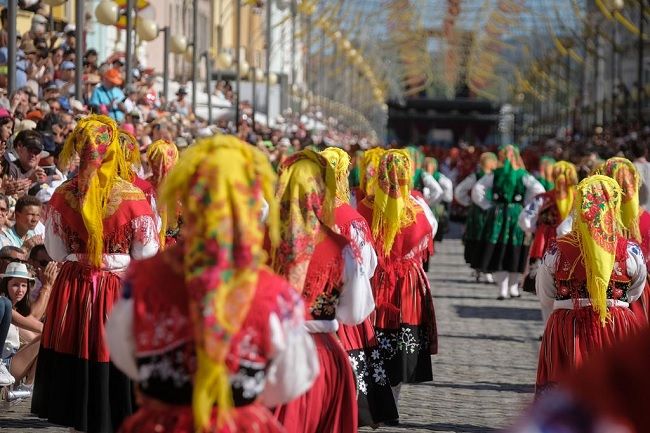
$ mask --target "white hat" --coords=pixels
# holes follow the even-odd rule
[[[23,278],[32,281],[36,280],[28,269],[25,263],[15,262],[10,262],[7,266],[4,274],[0,274],[0,278]]]
[[[64,28],[63,33],[66,34],[70,32],[74,32],[76,30],[76,26],[73,24],[67,24]]]
[[[45,16],[38,14],[34,14],[32,18],[32,22],[35,22],[41,24],[45,24],[49,21],[48,20]]]
[[[86,108],[81,101],[71,98],[69,101],[70,107],[74,110],[81,112],[87,112]]]

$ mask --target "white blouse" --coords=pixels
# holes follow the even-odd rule
[[[430,173],[423,172],[421,177],[423,184],[423,195],[427,204],[432,205],[436,204],[443,198],[444,192],[442,187],[434,178]]]
[[[527,204],[524,207],[518,218],[518,225],[524,232],[529,233],[534,233],[536,230],[536,226],[539,215],[542,207],[544,203],[543,197],[539,195],[535,197]]]
[[[553,248],[546,253],[537,271],[536,282],[536,289],[542,308],[542,313],[545,325],[553,310],[558,309],[572,309],[574,304],[574,300],[556,300],[555,276],[559,251]],[[635,242],[628,242],[627,247],[627,257],[626,262],[627,273],[631,279],[631,285],[627,292],[629,302],[637,300],[641,295],[645,286],[647,272],[644,258],[640,248]],[[608,299],[608,306],[620,306],[629,307],[629,303],[615,300]],[[591,305],[589,299],[579,299],[579,305],[583,306]],[[614,272],[617,271],[615,266]]]
[[[471,197],[473,202],[484,210],[490,209],[493,205],[493,203],[490,196],[488,198],[487,191],[493,189],[494,178],[494,174],[490,173],[482,177],[472,188]],[[527,173],[522,179],[524,185],[526,189],[526,193],[524,199],[524,204],[529,203],[533,197],[545,192],[544,187],[531,175]]]
[[[141,234],[141,236],[134,236],[132,241],[130,254],[103,254],[102,258],[103,262],[101,269],[121,275],[125,272],[132,258],[137,260],[151,257],[157,253],[159,246],[159,234],[157,229],[157,225],[153,218],[145,215],[136,218],[131,221],[131,228],[133,231]],[[58,262],[69,261],[79,261],[79,255],[71,253],[65,240],[58,235],[62,232],[62,223],[60,213],[54,209],[50,208],[47,213],[45,224],[44,244],[49,255],[53,260]]]
[[[438,227],[438,222],[430,208],[425,201],[418,197],[411,196],[411,199],[422,208],[426,218],[430,225],[432,229],[432,237],[435,237]]]
[[[470,206],[472,204],[471,195],[471,191],[473,187],[477,181],[476,173],[471,173],[457,185],[454,191],[454,198],[461,206],[466,207]]]
[[[342,277],[343,283],[336,310],[336,320],[314,320],[306,321],[305,326],[310,333],[325,333],[337,331],[339,322],[348,325],[356,325],[361,323],[375,310],[375,305],[370,280],[374,274],[378,262],[376,253],[369,239],[366,239],[363,231],[351,226],[351,240],[356,243],[356,248],[360,250],[361,260],[356,259],[351,245],[345,246],[342,251],[342,255],[344,266]]]
[[[271,361],[267,368],[264,389],[259,398],[266,407],[274,407],[290,401],[309,390],[319,373],[319,363],[314,342],[304,326],[304,304],[298,299],[290,315],[281,319],[274,313],[269,314],[269,323],[271,347]],[[133,299],[121,299],[115,305],[106,325],[106,337],[110,350],[111,361],[130,378],[136,381],[144,380],[147,373],[138,369],[135,354],[135,341],[133,331]]]
[[[451,203],[454,197],[453,190],[453,184],[451,180],[446,176],[441,173],[438,182],[443,190],[443,194],[441,200],[446,203]]]

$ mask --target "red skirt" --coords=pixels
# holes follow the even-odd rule
[[[536,393],[540,393],[556,384],[563,378],[590,357],[617,342],[639,331],[642,327],[634,313],[629,308],[621,307],[609,307],[611,318],[604,327],[600,323],[600,319],[590,306],[577,309],[559,309],[554,311],[549,318],[545,330],[540,350],[537,374]]]
[[[31,411],[35,414],[52,422],[89,433],[115,431],[125,417],[133,413],[131,381],[110,363],[108,346],[105,341],[105,323],[111,312],[114,304],[120,298],[121,284],[118,276],[110,272],[96,271],[82,263],[68,261],[63,264],[53,287],[47,309],[37,364]]]
[[[398,419],[398,413],[389,381],[386,367],[383,361],[376,336],[369,317],[362,324],[355,326],[340,325],[338,332],[339,338],[351,361],[357,384],[357,401],[359,426],[370,426],[379,424],[384,422]]]
[[[275,410],[275,416],[285,428],[288,433],[357,433],[358,428],[357,419],[357,408],[355,382],[354,375],[348,357],[339,343],[333,335],[324,333],[311,334],[316,345],[320,369],[319,375],[308,392]]]
[[[109,351],[105,339],[105,324],[121,292],[121,280],[116,274],[104,271],[95,271],[88,266],[77,262],[69,261],[64,263],[54,285],[46,313],[46,319],[41,340],[42,347],[61,353],[69,354],[82,359],[109,363]]]
[[[197,431],[194,425],[192,406],[178,406],[170,405],[153,400],[146,399],[136,413],[125,420],[118,433],[193,433]],[[207,430],[212,433],[285,433],[285,430],[273,416],[271,412],[260,404],[252,404],[232,409],[231,420],[220,427],[217,427],[217,409],[213,410],[212,421],[212,427]]]
[[[432,369],[430,356],[437,353],[438,346],[436,320],[432,296],[427,276],[421,264],[416,260],[400,265],[404,267],[399,270],[400,276],[392,279],[386,272],[376,272],[373,283],[376,306],[375,328],[382,358],[388,370],[391,385],[395,386],[401,383],[418,383],[432,380]]]
[[[639,320],[640,323],[647,325],[650,323],[650,284],[647,280],[645,286],[640,298],[634,302],[630,304],[630,308],[635,314]]]
[[[545,224],[540,224],[536,229],[534,238],[529,251],[529,255],[530,259],[542,259],[546,250],[550,245],[557,237],[556,230],[556,226],[553,226]]]

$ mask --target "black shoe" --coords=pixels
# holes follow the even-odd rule
[[[393,419],[395,420],[384,421],[383,424],[387,426],[398,426],[399,424],[399,419]]]
[[[497,300],[504,300],[507,299],[503,296],[499,296],[498,295]]]

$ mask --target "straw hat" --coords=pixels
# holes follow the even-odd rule
[[[32,281],[36,280],[28,269],[25,263],[15,262],[10,262],[7,266],[4,274],[0,274],[0,278],[23,278]]]

